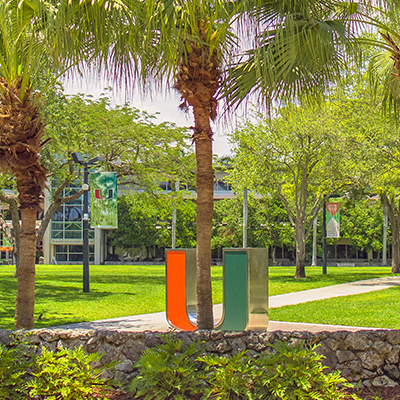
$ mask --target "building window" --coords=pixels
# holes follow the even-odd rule
[[[51,239],[83,239],[82,227],[83,207],[83,196],[80,197],[67,203],[62,204],[57,210],[53,216],[51,223]],[[78,188],[64,189],[63,196],[70,195],[79,190]],[[89,228],[89,238],[94,238],[94,230]],[[89,201],[90,203],[90,196]]]
[[[231,185],[226,182],[223,180],[218,179],[214,181],[214,191],[231,191]]]
[[[172,189],[172,187],[171,182],[161,182],[159,185],[160,188],[165,191],[171,191]]]
[[[55,257],[58,262],[83,262],[83,245],[55,245]],[[94,246],[90,244],[89,249],[89,261],[94,261]]]

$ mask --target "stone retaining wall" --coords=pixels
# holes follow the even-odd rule
[[[349,332],[345,331],[312,333],[308,332],[229,332],[213,331],[175,332],[174,337],[188,344],[194,341],[206,341],[207,352],[221,354],[233,354],[243,350],[249,350],[248,354],[254,356],[261,352],[272,351],[269,345],[281,340],[296,344],[304,339],[306,347],[318,344],[317,352],[325,356],[324,363],[329,367],[328,372],[339,369],[343,377],[355,384],[361,381],[363,386],[395,386],[400,384],[400,330],[377,330],[367,331]],[[24,337],[27,332],[21,331],[15,332],[0,330],[0,344],[11,346],[14,339],[18,342],[24,338],[29,343],[38,347],[44,346],[53,350],[59,347],[73,348],[82,345],[88,353],[99,352],[104,354],[99,362],[103,364],[116,360],[121,362],[117,366],[113,377],[125,382],[129,382],[135,374],[132,369],[133,365],[138,359],[142,351],[161,342],[158,332],[145,332],[141,333],[124,331],[39,329],[31,331],[29,335]]]

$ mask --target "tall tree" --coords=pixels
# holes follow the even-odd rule
[[[232,141],[236,148],[236,154],[231,179],[237,191],[244,187],[251,188],[254,192],[268,196],[275,192],[284,205],[290,222],[293,227],[296,245],[296,278],[305,278],[306,242],[312,228],[314,219],[325,197],[341,190],[353,182],[351,156],[343,131],[337,129],[338,117],[331,112],[328,107],[318,108],[288,104],[287,106],[275,111],[276,117],[270,120],[258,115],[256,123],[247,122],[232,135]]]
[[[213,186],[214,176],[212,164],[212,148],[213,132],[210,124],[217,118],[217,94],[221,84],[223,66],[237,44],[234,32],[236,20],[246,5],[246,1],[238,2],[229,2],[217,0],[184,0],[156,1],[148,0],[149,31],[157,33],[157,37],[151,36],[152,45],[151,50],[156,61],[152,73],[156,76],[174,80],[174,88],[180,93],[182,100],[181,108],[185,110],[191,109],[194,116],[193,138],[197,163],[197,310],[197,321],[199,329],[213,329],[213,322],[211,280],[211,238],[213,207]]]
[[[98,19],[91,18],[94,14],[85,11],[93,10],[96,15],[107,15],[111,21],[114,16],[103,2],[91,1],[62,1],[54,5],[43,0],[24,1],[4,0],[0,5],[0,170],[13,173],[17,182],[19,208],[21,213],[20,256],[15,318],[17,328],[32,328],[33,324],[35,278],[35,256],[36,250],[35,229],[37,213],[41,208],[42,197],[48,170],[41,164],[39,154],[45,144],[42,140],[44,125],[39,111],[40,93],[35,91],[37,78],[46,70],[52,71],[55,75],[63,73],[84,58],[88,59],[95,54],[94,49],[103,47],[106,42],[104,35],[93,36],[94,32],[108,32],[106,23],[100,31],[95,23]],[[83,29],[79,19],[91,19],[92,25],[87,23],[87,29]],[[51,86],[55,79],[54,75],[47,86]],[[85,13],[76,14],[81,8]]]
[[[400,245],[399,241],[400,227],[400,211],[398,201],[400,187],[399,180],[399,163],[400,159],[399,148],[399,130],[393,114],[387,114],[386,116],[382,113],[381,102],[374,97],[373,92],[368,90],[367,75],[361,76],[357,73],[350,77],[347,86],[336,91],[335,96],[334,109],[337,114],[341,116],[341,126],[352,139],[354,144],[352,153],[364,186],[369,188],[369,192],[380,195],[382,204],[387,206],[389,219],[391,223],[392,241],[392,273],[398,273],[400,260]],[[381,92],[385,90],[386,84],[376,86]]]
[[[60,90],[55,93],[50,93],[44,98],[42,113],[46,124],[45,137],[51,139],[48,146],[43,150],[43,161],[48,168],[52,168],[52,179],[62,180],[68,167],[65,163],[71,153],[78,150],[90,157],[100,155],[105,158],[103,168],[117,173],[119,185],[134,185],[150,189],[156,187],[160,181],[179,180],[188,180],[194,169],[193,153],[190,146],[190,136],[188,128],[180,128],[169,122],[155,123],[156,116],[129,106],[129,104],[119,105],[112,105],[109,96],[105,93],[95,100],[89,96],[81,95],[66,96]],[[54,168],[55,164],[60,168]]]
[[[43,68],[46,61],[45,54],[50,58],[47,49],[47,35],[41,36],[42,27],[40,23],[39,13],[48,13],[49,19],[54,17],[49,9],[35,2],[17,5],[15,1],[3,1],[0,7],[0,115],[0,166],[3,171],[10,172],[15,175],[19,194],[18,200],[21,213],[20,254],[20,266],[21,272],[18,282],[15,317],[17,328],[31,328],[33,324],[34,290],[35,278],[35,254],[36,250],[35,235],[35,229],[37,213],[41,208],[40,202],[47,175],[47,169],[40,164],[39,153],[42,147],[42,139],[44,126],[39,114],[38,105],[33,102],[31,80],[40,64]]]

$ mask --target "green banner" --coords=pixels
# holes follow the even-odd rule
[[[117,196],[117,176],[115,172],[99,172],[99,173],[90,173],[91,193],[91,226],[92,228],[96,227],[104,229],[118,229]]]
[[[340,236],[340,216],[339,203],[327,203],[326,206],[326,230],[327,234],[326,237],[329,238],[339,238]]]
[[[6,247],[12,247],[12,246],[9,240],[6,236],[4,232],[3,234],[3,246]]]

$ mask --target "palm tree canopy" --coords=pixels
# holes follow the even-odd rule
[[[236,107],[250,94],[257,92],[263,103],[270,105],[275,101],[297,97],[304,94],[318,97],[333,82],[339,79],[348,59],[348,54],[355,54],[356,44],[352,23],[360,20],[357,16],[360,5],[333,0],[315,1],[298,0],[278,1],[262,0],[253,16],[256,22],[258,31],[254,46],[243,54],[241,59],[229,68],[228,77],[223,94],[230,105]]]
[[[400,29],[399,8],[400,4],[396,1],[388,1],[384,7],[377,8],[373,16],[370,20],[376,30],[377,34],[362,39],[363,43],[373,48],[374,52],[369,65],[369,73],[375,96],[380,96],[383,111],[388,116],[393,116],[398,120],[400,103]]]

